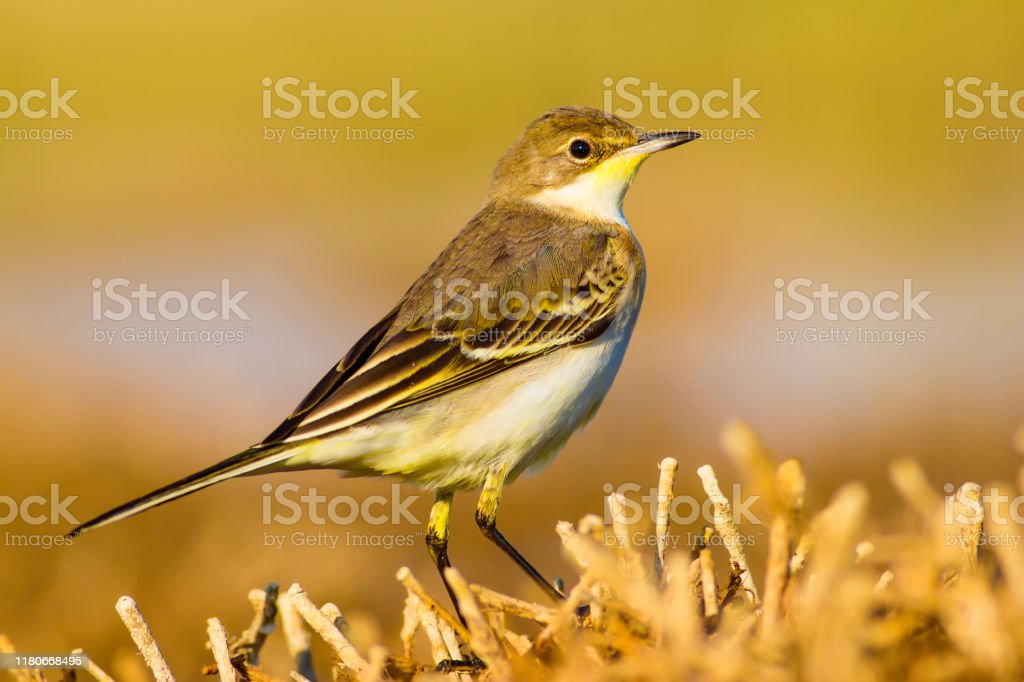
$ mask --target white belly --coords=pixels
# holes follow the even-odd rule
[[[587,421],[609,390],[620,365],[628,342],[628,334],[621,330],[615,336],[594,344],[581,346],[529,363],[500,381],[490,393],[491,407],[456,432],[452,442],[457,451],[474,454],[482,459],[507,460],[513,470],[547,463],[573,432]]]
[[[633,320],[628,320],[607,330],[600,341],[570,348],[526,363],[439,399],[396,411],[365,426],[354,427],[332,438],[301,444],[282,468],[294,469],[334,467],[349,475],[391,475],[432,488],[466,489],[479,487],[493,464],[508,464],[512,479],[527,468],[546,465],[570,436],[593,414],[610,387],[620,365],[629,339]]]

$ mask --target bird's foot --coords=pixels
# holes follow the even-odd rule
[[[486,669],[485,663],[474,654],[470,653],[465,659],[448,659],[440,661],[435,668],[435,672],[441,673],[462,672],[474,674],[478,673]]]

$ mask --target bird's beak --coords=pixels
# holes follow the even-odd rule
[[[691,131],[668,131],[664,132],[654,131],[638,133],[639,142],[623,151],[631,155],[647,155],[684,144],[700,137],[699,133]]]

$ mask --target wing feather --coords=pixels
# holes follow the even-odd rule
[[[357,361],[340,363],[307,398],[293,416],[276,432],[283,443],[322,436],[348,428],[387,412],[443,396],[551,352],[597,339],[615,318],[637,264],[635,251],[615,239],[601,238],[590,252],[572,261],[557,249],[544,246],[492,287],[497,293],[519,292],[530,304],[511,315],[470,315],[462,319],[448,315],[456,307],[450,300],[436,320],[418,316],[403,329],[379,330],[379,338],[360,341],[364,349]]]

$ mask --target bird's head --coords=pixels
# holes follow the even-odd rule
[[[625,223],[620,210],[625,194],[640,165],[653,153],[683,144],[699,137],[698,133],[686,131],[645,132],[617,117],[597,109],[584,107],[561,107],[550,111],[531,123],[498,163],[489,192],[489,200],[526,199],[556,212],[566,212],[588,219]]]

